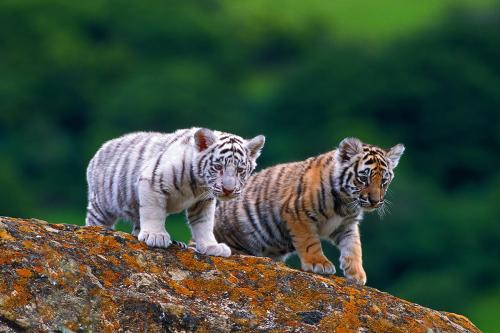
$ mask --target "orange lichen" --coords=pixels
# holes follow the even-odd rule
[[[234,284],[237,284],[238,282],[238,280],[234,275],[230,274],[229,275],[227,278],[228,281]]]
[[[141,270],[142,269],[142,265],[138,262],[136,258],[128,254],[123,254],[121,257],[122,259],[128,267],[132,268],[137,271]]]
[[[158,266],[154,266],[155,265],[147,267],[149,268],[149,272],[152,273],[158,273],[162,272],[162,268],[161,270]]]
[[[12,289],[14,290],[7,299],[3,301],[2,308],[13,310],[12,309],[24,306],[24,305],[28,304],[31,297],[30,293],[26,290],[26,282],[13,282]]]
[[[109,287],[113,286],[114,283],[119,279],[121,275],[113,271],[108,269],[109,270],[104,270],[102,274],[103,282],[104,286]]]
[[[193,291],[192,291],[173,280],[169,280],[168,283],[169,287],[170,287],[177,293],[188,297],[193,295]]]
[[[256,297],[262,297],[262,294],[259,293],[249,288],[235,288],[231,290],[230,295],[230,299],[234,301],[236,301],[242,298],[246,300],[254,300],[258,298]]]
[[[33,231],[32,225],[22,223],[18,226],[18,230],[24,233],[34,233],[35,231],[34,229]]]
[[[195,293],[197,297],[205,299],[215,296],[219,295],[227,291],[227,287],[219,280],[209,280],[201,278],[197,279],[193,279],[189,278],[190,279],[185,279],[181,281],[184,286]]]
[[[177,251],[177,256],[180,262],[187,268],[193,271],[204,271],[209,270],[213,267],[211,265],[202,261],[200,261],[194,258],[194,253],[190,251],[179,251],[178,253]]]
[[[34,242],[27,240],[25,240],[21,243],[24,248],[29,249],[33,249],[35,247],[35,243],[32,243]]]
[[[32,277],[33,274],[31,270],[23,268],[19,269],[16,269],[16,271],[17,275],[24,278],[28,278]]]
[[[19,262],[22,257],[23,253],[15,250],[7,249],[2,249],[0,252],[0,264],[2,265],[15,262]]]
[[[39,274],[41,274],[44,270],[44,268],[40,266],[33,266],[33,271],[34,271]]]
[[[132,238],[133,242],[128,243],[127,246],[132,249],[137,250],[146,250],[148,248],[146,244],[138,241]]]
[[[6,230],[2,229],[0,229],[0,240],[5,241],[13,241],[16,239],[9,234]]]

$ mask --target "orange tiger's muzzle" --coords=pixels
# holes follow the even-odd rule
[[[373,208],[377,208],[381,206],[384,200],[384,196],[385,192],[382,188],[381,183],[381,176],[374,175],[371,183],[360,192],[361,202],[368,206]]]

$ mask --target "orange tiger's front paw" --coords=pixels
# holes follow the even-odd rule
[[[361,262],[354,260],[350,258],[341,258],[340,263],[345,276],[349,280],[353,281],[356,283],[362,285],[366,285],[367,277]]]
[[[325,257],[326,258],[312,258],[306,261],[307,260],[302,260],[302,270],[321,274],[335,274],[336,270],[334,265]]]

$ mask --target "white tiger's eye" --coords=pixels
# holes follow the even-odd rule
[[[242,173],[246,170],[242,167],[238,167],[237,169],[237,173]]]
[[[214,164],[214,168],[218,171],[222,170],[222,168],[223,168],[221,164]]]

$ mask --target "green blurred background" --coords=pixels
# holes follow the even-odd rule
[[[407,147],[389,194],[393,212],[381,220],[376,214],[368,216],[361,226],[368,285],[429,307],[466,314],[485,332],[500,332],[500,171],[500,4],[496,1],[463,0],[431,1],[277,1],[131,1],[3,0],[0,4],[0,215],[35,217],[53,222],[83,224],[86,201],[85,167],[92,155],[105,140],[136,130],[168,131],[197,125],[228,131],[247,137],[262,133],[268,138],[259,167],[309,157],[334,148],[343,137],[356,136],[367,142],[387,147],[402,141]],[[176,238],[186,240],[190,237],[180,215],[166,226]],[[329,257],[337,257],[336,250],[328,246]]]

